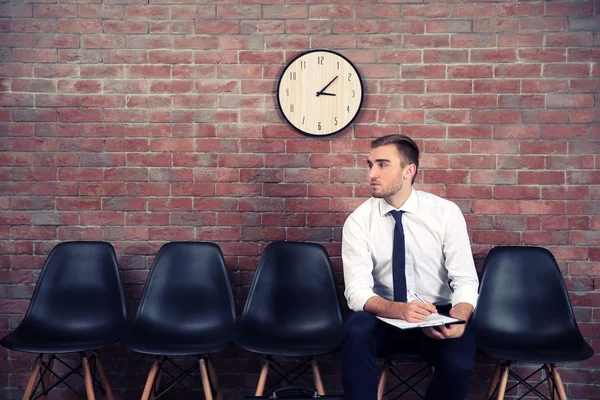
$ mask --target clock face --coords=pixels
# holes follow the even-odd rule
[[[286,120],[297,129],[304,133],[311,135],[327,135],[335,133],[344,129],[354,120],[360,109],[363,97],[363,88],[361,78],[358,72],[351,62],[340,54],[326,50],[313,50],[297,56],[284,70],[279,80],[278,91],[278,104]]]

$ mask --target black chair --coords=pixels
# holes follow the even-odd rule
[[[222,398],[214,368],[208,354],[223,350],[231,345],[236,326],[236,317],[232,293],[223,255],[219,246],[213,243],[201,242],[171,242],[163,245],[158,253],[146,282],[136,317],[124,341],[127,348],[138,353],[154,355],[155,359],[146,381],[142,399],[158,398],[179,383],[199,367],[205,398],[209,400],[213,400],[213,388],[217,399]],[[178,366],[172,358],[179,356],[197,356],[197,362],[186,370]],[[160,380],[163,372],[171,377],[171,381],[160,391]],[[166,362],[176,366],[182,371],[178,376],[174,376],[168,371]]]
[[[565,389],[555,366],[556,362],[575,362],[591,358],[593,350],[584,339],[577,326],[568,295],[560,270],[551,252],[544,248],[519,246],[500,246],[491,250],[485,261],[478,304],[470,322],[476,336],[478,352],[498,360],[486,398],[490,399],[497,394],[497,399],[502,400],[506,392],[522,384],[528,389],[524,396],[531,392],[543,399],[548,398],[536,388],[547,381],[551,399],[567,400]],[[511,362],[543,364],[538,370],[523,379],[510,369]],[[527,380],[543,369],[546,377],[535,385],[531,385]],[[510,375],[518,382],[507,390],[507,382]]]
[[[386,396],[393,394],[395,399],[407,393],[412,392],[424,400],[427,388],[422,383],[432,375],[433,368],[427,361],[423,355],[398,352],[392,353],[382,353],[377,355],[384,360],[383,366],[379,379],[377,399],[381,400]],[[406,374],[401,367],[403,363],[405,367],[408,364],[422,364]],[[386,390],[386,387],[390,374],[396,378],[398,382],[392,387]]]
[[[280,379],[267,388],[267,392],[284,381],[289,385],[278,390],[298,389],[302,390],[315,390],[320,397],[325,393],[315,356],[332,353],[341,347],[342,333],[342,318],[329,257],[324,247],[319,244],[281,241],[269,244],[264,251],[256,271],[240,322],[236,344],[243,349],[265,355],[264,361],[255,393],[256,398],[263,395],[269,367],[278,374]],[[282,366],[274,360],[273,356],[309,358],[291,371],[284,374]],[[313,373],[314,389],[301,381],[300,376],[311,368]]]
[[[94,387],[99,387],[110,400],[114,399],[111,388],[103,369],[98,352],[100,348],[117,343],[121,338],[126,322],[126,313],[124,297],[115,253],[111,244],[104,242],[94,242],[76,241],[61,243],[55,246],[47,257],[39,278],[29,307],[23,320],[16,329],[1,340],[0,345],[12,350],[39,354],[35,361],[23,398],[30,400],[41,384],[41,393],[38,397],[46,396],[50,390],[63,382],[81,398],[78,392],[64,380],[82,369],[88,399],[95,399]],[[81,361],[74,369],[69,366],[56,355],[66,353],[80,353]],[[52,371],[55,360],[72,371],[61,377]],[[90,368],[91,360],[100,377],[102,388]],[[58,382],[49,385],[52,374],[58,378]],[[47,361],[43,360],[44,353],[49,355]]]

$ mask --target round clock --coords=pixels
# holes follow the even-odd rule
[[[340,131],[347,127],[356,117],[362,104],[363,96],[363,87],[361,77],[354,65],[345,57],[335,52],[328,50],[311,50],[296,57],[287,65],[279,79],[277,95],[279,107],[288,123],[298,130],[309,135],[329,135]]]

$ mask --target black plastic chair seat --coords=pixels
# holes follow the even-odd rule
[[[12,350],[35,353],[42,353],[57,354],[95,350],[117,343],[121,337],[110,331],[90,331],[86,330],[74,331],[65,331],[48,328],[41,325],[35,325],[27,324],[18,328],[2,339],[1,345]]]
[[[205,330],[201,329],[178,332],[171,329],[165,329],[161,326],[152,326],[141,324],[131,329],[123,342],[126,347],[135,352],[153,355],[171,355],[175,356],[194,355],[200,355],[220,351],[232,345],[233,337],[233,331],[228,333],[218,329]]]
[[[251,326],[245,327],[242,325],[239,329],[239,335],[236,344],[246,350],[261,354],[268,354],[278,356],[298,357],[307,356],[314,356],[328,354],[340,350],[340,337],[338,332],[321,332],[297,334],[274,330],[270,331],[266,331],[256,326]]]
[[[573,362],[586,360],[593,355],[593,349],[581,338],[574,337],[570,340],[543,342],[538,341],[528,343],[494,339],[491,340],[486,338],[478,337],[477,342],[478,351],[482,354],[499,359],[541,364],[563,362]]]

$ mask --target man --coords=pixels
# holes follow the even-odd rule
[[[345,284],[345,296],[352,313],[345,323],[342,356],[342,376],[345,400],[376,400],[378,374],[376,366],[376,353],[394,351],[421,352],[436,368],[426,395],[427,400],[465,399],[474,364],[475,340],[467,324],[404,330],[397,329],[379,320],[376,316],[402,319],[412,322],[422,321],[432,313],[441,312],[468,321],[477,301],[478,293],[478,280],[472,256],[465,220],[457,205],[435,195],[413,189],[419,163],[419,151],[415,142],[405,135],[390,135],[373,140],[368,161],[372,197],[356,209],[346,220],[343,230],[342,254]],[[410,295],[415,294],[424,302]]]

